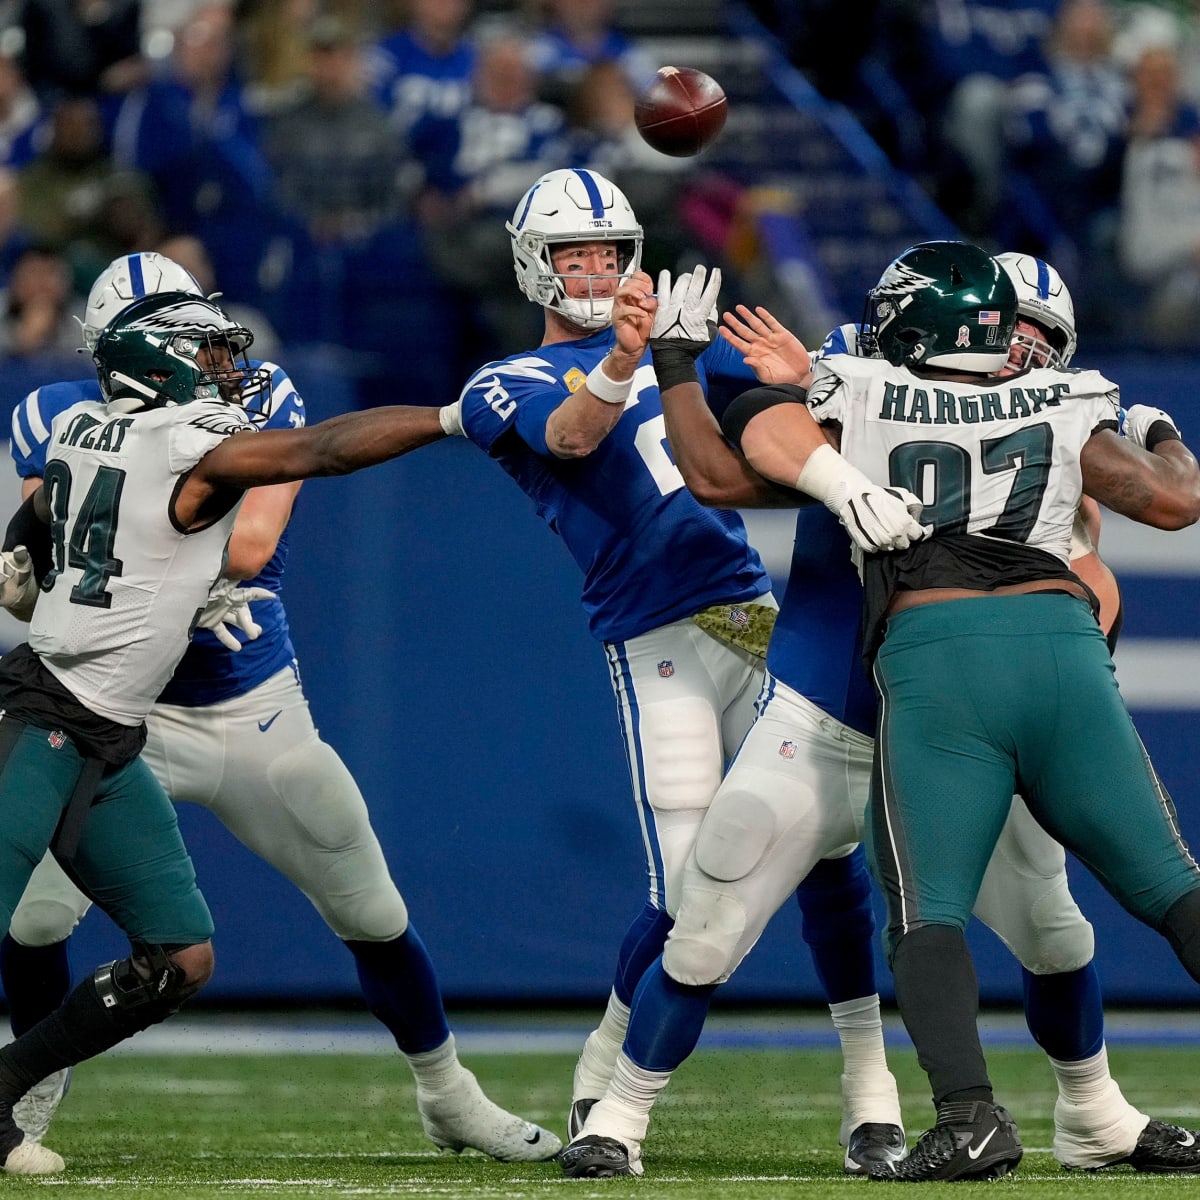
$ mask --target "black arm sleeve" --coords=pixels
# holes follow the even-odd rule
[[[728,406],[721,418],[722,430],[726,438],[740,450],[742,437],[747,424],[759,413],[777,405],[787,403],[805,403],[806,390],[794,385],[771,385],[753,389],[738,395]]]
[[[21,506],[8,524],[3,545],[3,550],[11,550],[20,544],[28,548],[33,564],[35,578],[40,584],[52,566],[52,545],[49,525],[39,518],[35,509],[36,491]]]

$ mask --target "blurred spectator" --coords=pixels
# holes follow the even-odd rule
[[[1121,266],[1132,281],[1146,289],[1142,326],[1144,340],[1158,347],[1200,349],[1200,112],[1181,95],[1177,57],[1170,48],[1160,47],[1144,50],[1133,72],[1135,103],[1130,125],[1132,137],[1126,157],[1121,198],[1119,247]]]
[[[32,243],[27,229],[20,223],[20,206],[17,173],[6,167],[0,167],[0,286],[6,285],[13,266],[18,258]]]
[[[20,65],[15,57],[0,52],[0,166],[21,167],[35,155],[34,136],[42,116],[41,106],[36,96],[27,83]]]
[[[547,0],[545,29],[533,39],[532,62],[543,81],[543,96],[561,103],[590,66],[607,61],[619,63],[636,92],[648,85],[658,65],[630,39],[616,28],[614,16],[614,0]]]
[[[426,229],[426,250],[438,274],[477,309],[484,326],[505,346],[518,346],[528,341],[532,318],[541,319],[535,307],[510,303],[506,287],[513,269],[509,239],[504,227],[521,195],[538,176],[567,162],[569,143],[564,115],[558,108],[538,101],[538,80],[524,39],[499,33],[481,44],[472,81],[472,101],[448,137],[426,146],[414,141],[414,149],[426,165],[428,185],[419,200],[419,215]]]
[[[226,205],[242,206],[231,190],[240,189],[251,202],[264,202],[271,192],[271,177],[258,147],[258,124],[246,106],[243,86],[235,70],[235,45],[232,9],[228,3],[206,3],[197,8],[178,31],[166,75],[127,97],[119,116],[112,152],[118,163],[145,171],[156,181],[170,223],[183,226]]]
[[[125,99],[113,144],[116,162],[145,171],[153,179],[168,229],[188,229],[202,237],[215,255],[217,273],[233,293],[259,303],[263,276],[262,266],[277,220],[273,178],[259,145],[259,122],[249,108],[235,61],[236,46],[231,5],[207,1],[196,8],[177,32],[163,75]]]
[[[309,38],[308,79],[304,96],[287,109],[268,120],[264,128],[264,151],[275,173],[281,204],[304,220],[318,242],[361,241],[382,224],[399,216],[403,207],[397,187],[403,157],[401,147],[381,107],[366,96],[359,34],[343,19],[329,14],[314,21]]]
[[[372,92],[389,113],[395,134],[406,139],[418,125],[429,123],[443,127],[458,120],[470,100],[475,50],[463,34],[474,9],[471,0],[408,0],[405,26],[372,46],[368,59],[368,75]]]
[[[872,128],[891,122],[890,141],[925,160],[904,164],[931,177],[930,189],[949,214],[977,237],[986,233],[999,202],[1005,166],[1004,122],[1010,82],[1023,75],[1045,71],[1043,48],[1061,0],[891,0],[879,4],[874,48],[858,77],[871,94],[875,110]],[[807,48],[810,55],[822,55],[821,42]],[[858,18],[866,22],[873,10],[869,4]],[[914,125],[924,133],[904,132]],[[835,19],[847,20],[843,8]],[[904,97],[913,108],[906,113]],[[817,31],[828,34],[828,24]]]
[[[96,233],[105,196],[105,187],[116,171],[105,151],[102,126],[96,102],[87,96],[60,99],[52,110],[48,145],[19,172],[21,220],[38,244],[61,251],[76,239],[89,237]]]
[[[1047,71],[1022,77],[1014,84],[1008,129],[1013,162],[1030,179],[1059,229],[1068,233],[1082,252],[1088,249],[1094,234],[1094,217],[1117,205],[1124,148],[1129,93],[1126,81],[1109,54],[1114,30],[1111,10],[1105,0],[1063,0],[1047,48]]]
[[[188,235],[176,235],[159,242],[155,247],[156,251],[188,270],[206,296],[220,295],[221,307],[238,323],[250,329],[254,333],[253,356],[260,359],[273,359],[278,355],[280,340],[266,315],[258,309],[225,296],[219,292],[211,258],[201,239]]]
[[[89,94],[97,99],[107,135],[111,133],[120,97],[146,83],[150,69],[140,50],[141,0],[25,0],[21,15],[24,37],[24,68],[27,79],[37,93],[47,99],[60,94]]]
[[[73,351],[83,344],[81,329],[73,314],[84,305],[72,289],[70,269],[64,259],[53,251],[42,248],[28,248],[17,258],[0,302],[0,356],[25,356]]]

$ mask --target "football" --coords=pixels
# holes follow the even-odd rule
[[[728,111],[728,101],[723,89],[712,77],[696,69],[684,67],[664,66],[658,70],[652,83],[635,101],[635,122],[643,140],[660,152],[678,158],[696,154],[716,138],[724,126]]]

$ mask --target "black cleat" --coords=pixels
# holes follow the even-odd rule
[[[863,1175],[868,1173],[873,1164],[893,1162],[903,1157],[905,1146],[905,1134],[900,1126],[886,1123],[864,1122],[856,1127],[849,1136],[845,1153],[844,1168],[846,1174]]]
[[[1127,1156],[1109,1165],[1128,1164],[1138,1172],[1155,1173],[1200,1173],[1200,1135],[1180,1127],[1152,1118],[1140,1135],[1132,1152]]]
[[[1015,1124],[1005,1108],[983,1101],[944,1104],[939,1108],[937,1125],[923,1134],[910,1154],[896,1162],[876,1162],[868,1169],[871,1180],[912,1182],[998,1179],[1017,1167],[1022,1157],[1022,1149]]]
[[[558,1158],[564,1175],[570,1178],[604,1178],[635,1175],[627,1147],[617,1139],[595,1135],[588,1135],[568,1144],[559,1154]]]
[[[581,1134],[588,1115],[595,1103],[595,1099],[584,1098],[573,1102],[568,1118],[567,1129],[569,1142],[574,1140]]]

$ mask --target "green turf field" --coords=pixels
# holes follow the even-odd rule
[[[407,1071],[387,1055],[249,1056],[108,1056],[77,1068],[72,1091],[46,1141],[67,1158],[67,1175],[38,1180],[0,1176],[3,1195],[187,1197],[352,1197],[405,1196],[525,1198],[572,1194],[583,1200],[614,1193],[688,1200],[847,1196],[847,1189],[909,1193],[911,1186],[845,1178],[837,1145],[839,1057],[828,1051],[708,1050],[685,1063],[660,1103],[645,1151],[646,1175],[639,1180],[567,1181],[554,1163],[506,1167],[474,1154],[440,1156],[422,1136]],[[1049,1156],[1052,1079],[1043,1059],[1033,1052],[993,1049],[988,1053],[999,1098],[1015,1112],[1028,1152],[1017,1176],[995,1184],[921,1185],[923,1197],[950,1192],[964,1200],[988,1187],[1041,1197],[1198,1194],[1200,1179],[1139,1176],[1125,1169],[1097,1175],[1067,1175]],[[493,1099],[562,1132],[573,1058],[561,1055],[464,1055]],[[1113,1069],[1129,1097],[1156,1116],[1196,1124],[1200,1049],[1112,1048]],[[912,1051],[891,1053],[905,1100],[910,1138],[928,1123],[932,1112]]]

